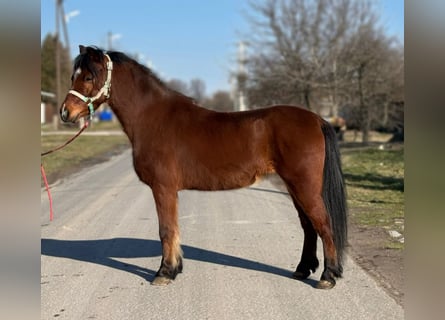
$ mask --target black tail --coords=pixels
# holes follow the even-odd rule
[[[323,176],[323,195],[324,203],[330,217],[333,234],[333,238],[336,248],[339,266],[340,275],[342,271],[343,253],[347,243],[347,212],[346,193],[343,175],[341,165],[340,155],[335,132],[331,125],[325,121],[322,125],[322,129],[325,139],[325,160]]]

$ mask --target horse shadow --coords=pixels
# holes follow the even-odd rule
[[[43,238],[41,241],[41,254],[54,257],[65,258],[97,264],[137,275],[149,282],[153,281],[156,271],[125,262],[122,262],[115,259],[122,258],[139,258],[160,257],[162,253],[160,241],[131,238],[119,238],[92,240],[65,240],[49,239]],[[292,272],[288,270],[276,267],[259,262],[230,255],[186,245],[182,245],[185,260],[193,260],[238,268],[251,270],[268,273],[289,278],[292,278]],[[302,281],[315,288],[317,281],[309,278]]]

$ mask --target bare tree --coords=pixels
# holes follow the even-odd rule
[[[179,79],[173,78],[166,82],[169,88],[170,88],[185,95],[189,95],[190,94],[189,89],[187,83]]]
[[[312,96],[316,90],[332,91],[331,97],[337,105],[336,87],[340,79],[338,67],[338,56],[347,37],[354,25],[351,19],[351,13],[358,15],[369,9],[369,1],[365,0],[360,2],[349,0],[318,0],[314,1],[298,0],[268,0],[260,3],[250,3],[255,15],[250,21],[252,26],[256,31],[253,36],[249,36],[249,43],[257,49],[253,50],[262,54],[251,60],[253,65],[251,69],[261,69],[266,65],[273,66],[273,70],[269,70],[272,78],[277,78],[285,91],[290,91],[289,95],[303,103],[308,109],[312,109]],[[255,77],[257,82],[261,82],[261,78]],[[329,85],[325,82],[330,79]]]
[[[201,103],[204,101],[205,97],[205,93],[206,87],[204,81],[198,78],[195,78],[190,81],[189,89],[188,90],[191,97],[196,100],[197,103]]]
[[[246,36],[254,54],[249,57],[248,92],[249,100],[256,106],[274,103],[283,103],[302,104],[315,111],[321,103],[329,107],[326,115],[337,116],[341,106],[348,105],[358,109],[355,113],[359,115],[358,123],[364,134],[365,143],[373,122],[387,123],[393,92],[403,90],[403,55],[403,51],[396,50],[392,39],[386,37],[379,26],[378,16],[371,0],[265,0],[250,3],[253,13],[250,19],[250,24],[255,31]],[[373,119],[378,115],[382,119]]]
[[[373,126],[387,125],[389,108],[392,102],[403,100],[403,88],[403,54],[400,49],[394,46],[394,39],[386,37],[382,30],[376,27],[376,24],[363,24],[351,37],[344,49],[342,60],[342,64],[352,71],[348,73],[350,86],[349,91],[350,102],[358,107],[358,124],[362,132],[364,144],[369,141],[369,132]]]
[[[204,101],[204,105],[207,107],[217,111],[226,112],[234,111],[234,103],[230,96],[229,92],[223,91],[218,91],[213,94],[212,98],[206,98]]]

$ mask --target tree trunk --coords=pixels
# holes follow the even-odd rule
[[[360,108],[359,106],[360,112],[360,124],[362,132],[362,143],[364,144],[368,144],[369,140],[370,121],[369,112],[368,106],[366,104],[364,100],[363,83],[363,72],[364,74],[365,63],[362,63],[359,68],[358,71],[358,84],[359,88]]]
[[[387,127],[389,119],[389,106],[390,102],[388,101],[384,103],[384,109],[383,114],[382,125],[385,129]]]
[[[304,90],[304,99],[305,105],[308,110],[312,110],[311,108],[310,97],[311,89],[310,85],[307,85]]]

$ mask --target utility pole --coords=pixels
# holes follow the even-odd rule
[[[246,64],[247,60],[246,55],[246,42],[240,41],[238,44],[238,57],[237,61],[238,65],[238,68],[236,76],[237,88],[237,95],[236,99],[237,111],[243,111],[247,110],[246,99],[246,93],[247,71]]]
[[[58,129],[59,119],[57,110],[60,106],[62,102],[61,81],[61,52],[60,29],[60,21],[62,24],[64,35],[64,40],[66,49],[69,55],[69,44],[68,35],[65,17],[63,6],[63,0],[57,0],[56,3],[55,17],[56,21],[55,44],[56,48],[55,49],[56,73],[56,109],[53,118],[53,124],[55,129]]]
[[[55,44],[56,48],[55,49],[56,73],[56,111],[60,107],[61,103],[61,81],[60,58],[60,53],[59,38],[60,30],[59,25],[60,7],[63,0],[57,0],[56,3],[55,17],[56,21]],[[54,129],[58,129],[59,120],[58,119],[57,112],[55,112],[53,116],[53,121]]]
[[[107,49],[108,51],[112,51],[113,49],[113,39],[119,39],[121,36],[121,34],[113,34],[110,30],[107,34],[107,43],[108,41]],[[116,117],[109,107],[107,103],[106,110],[112,112],[112,122],[115,123],[117,122],[117,118]]]
[[[111,31],[108,32],[108,38],[107,36],[108,42],[108,51],[111,51],[112,49],[112,41],[113,35]]]
[[[118,33],[116,34],[115,34],[110,31],[107,34],[108,49],[106,50],[110,51],[113,50],[113,41],[116,39],[120,39],[122,36],[123,35]]]
[[[63,6],[61,2],[60,8],[60,18],[62,22],[62,24],[64,35],[64,46],[68,54],[69,56],[70,54],[70,47],[69,43],[67,27],[66,20],[67,20]],[[64,1],[62,0],[60,0],[60,2]]]

